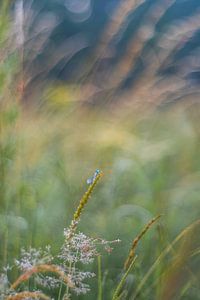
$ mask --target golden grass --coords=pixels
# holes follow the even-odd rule
[[[197,220],[188,226],[173,240],[171,244],[164,249],[150,268],[141,281],[135,291],[132,300],[136,299],[138,295],[144,286],[149,277],[151,276],[153,272],[162,260],[172,249],[174,245],[184,237],[191,234],[191,233],[196,227],[200,226],[200,220]]]
[[[17,293],[18,294],[8,296],[5,300],[18,300],[30,298],[31,299],[35,299],[50,300],[50,297],[49,297],[42,293],[38,292],[21,292]]]
[[[162,215],[159,215],[157,216],[148,222],[148,223],[139,234],[133,241],[132,244],[132,246],[129,253],[127,260],[125,261],[124,268],[126,270],[128,269],[135,255],[135,251],[138,244],[141,239],[150,228],[161,216]]]
[[[20,276],[18,278],[11,286],[11,289],[16,289],[21,283],[26,281],[34,274],[41,273],[45,273],[50,272],[55,274],[59,276],[65,284],[72,288],[75,286],[73,284],[69,277],[65,275],[65,273],[57,266],[52,264],[50,265],[46,264],[42,264],[40,265],[34,266],[30,269],[24,273]]]

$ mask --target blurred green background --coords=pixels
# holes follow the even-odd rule
[[[91,62],[90,68],[83,72],[87,66],[79,62],[75,75],[60,78],[55,71],[60,70],[63,59],[56,61],[56,67],[50,64],[45,72],[38,75],[38,63],[33,71],[32,67],[40,57],[36,55],[29,63],[30,47],[27,43],[13,47],[12,30],[14,7],[6,1],[1,5],[0,38],[1,51],[0,76],[1,107],[0,119],[0,266],[12,264],[14,258],[19,256],[21,247],[43,247],[50,244],[55,254],[63,243],[63,229],[69,225],[80,198],[87,189],[86,179],[98,168],[102,170],[104,175],[91,198],[82,216],[79,229],[89,235],[110,240],[119,238],[122,242],[116,246],[111,255],[106,253],[102,257],[103,285],[103,299],[110,299],[113,291],[117,284],[132,241],[147,222],[157,214],[163,214],[160,223],[149,231],[140,243],[137,252],[139,256],[135,271],[129,275],[126,285],[130,299],[142,278],[164,248],[168,246],[181,231],[199,218],[200,208],[199,196],[200,192],[200,130],[199,123],[200,117],[198,75],[196,68],[194,82],[185,72],[181,80],[181,88],[178,74],[165,73],[172,67],[179,71],[181,65],[176,65],[174,53],[172,48],[164,70],[157,69],[156,73],[148,72],[137,76],[136,85],[130,88],[130,78],[104,89],[105,78],[110,78],[110,68],[115,70],[118,62],[113,58],[106,66],[103,58],[97,65],[93,55],[84,57]],[[174,285],[174,294],[168,298],[162,298],[162,285],[158,283],[160,276],[173,262],[173,252],[161,262],[145,285],[138,299],[176,299],[195,300],[200,299],[199,281],[199,259],[195,256],[186,261],[177,277],[179,282]],[[76,299],[97,299],[97,277],[91,280],[91,292]],[[199,231],[191,239],[191,249],[199,249]],[[144,46],[138,54],[144,53],[144,65],[152,59]],[[190,76],[193,72],[194,63],[188,67]],[[97,273],[97,261],[90,268]],[[171,94],[173,83],[179,90]],[[183,59],[190,56],[190,46]],[[195,24],[195,35],[199,29],[199,24]],[[170,281],[163,282],[164,290]],[[177,1],[176,5],[183,5],[183,1]],[[196,7],[198,1],[191,1]],[[179,244],[175,249],[175,253],[180,248]],[[55,56],[60,56],[55,48]],[[67,73],[71,71],[69,64]],[[56,34],[61,39],[62,35]]]

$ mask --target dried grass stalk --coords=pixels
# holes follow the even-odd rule
[[[131,249],[129,253],[128,257],[124,265],[124,269],[127,270],[131,263],[135,255],[135,250],[138,244],[141,239],[149,229],[161,216],[162,215],[159,215],[157,216],[150,221],[143,229],[137,237],[133,240]]]
[[[64,272],[59,267],[55,265],[42,264],[40,265],[34,266],[30,269],[24,273],[20,276],[18,278],[11,286],[11,289],[16,289],[21,283],[26,281],[34,274],[40,273],[44,273],[51,272],[57,275],[62,278],[62,281],[72,288],[74,287],[74,285],[68,276],[66,276]]]

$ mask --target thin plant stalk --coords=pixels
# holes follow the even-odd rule
[[[71,261],[70,263],[69,261],[69,275],[71,273],[72,265]],[[67,284],[66,290],[66,294],[68,297],[69,293],[69,287]]]
[[[132,268],[135,263],[135,262],[137,258],[137,257],[136,255],[130,264],[128,268],[124,274],[117,287],[114,293],[112,300],[116,300],[120,298],[119,297],[120,292],[122,289],[126,279]]]
[[[102,276],[101,261],[101,255],[98,255],[97,262],[98,260],[98,300],[102,300],[103,299],[102,296]]]
[[[63,280],[60,284],[58,295],[58,300],[61,300],[61,295],[63,284]]]

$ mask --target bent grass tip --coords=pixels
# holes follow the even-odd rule
[[[135,250],[138,244],[141,239],[150,228],[162,215],[159,215],[155,217],[149,221],[143,229],[133,241],[132,244],[127,260],[125,262],[124,266],[124,270],[127,270],[132,261],[135,256]]]

